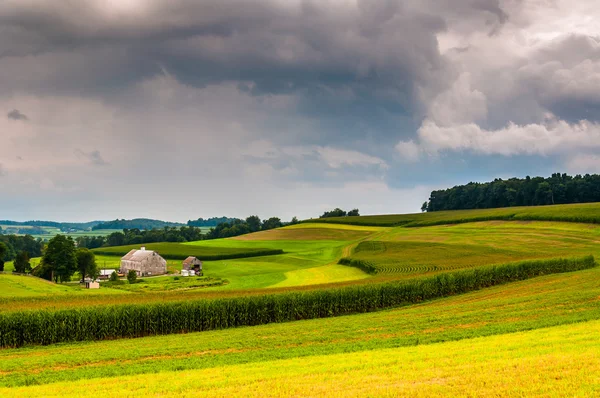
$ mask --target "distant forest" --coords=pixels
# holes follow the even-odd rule
[[[117,219],[113,221],[109,221],[100,223],[92,228],[92,230],[115,229],[123,230],[124,229],[137,229],[144,230],[161,229],[165,227],[177,227],[185,225],[181,223],[169,222],[158,220],[142,218],[138,218],[130,220],[121,219]]]
[[[197,227],[215,227],[220,224],[227,223],[233,223],[240,220],[239,219],[226,217],[212,217],[207,219],[199,218],[196,220],[189,220],[187,223],[188,226]]]
[[[45,221],[35,220],[22,222],[9,220],[0,220],[0,225],[11,226],[21,226],[44,227],[52,227],[61,229],[62,231],[73,230],[88,230],[101,223],[101,221],[94,221],[82,223],[73,223],[63,222]]]
[[[512,178],[507,180],[497,179],[491,182],[481,183],[472,182],[468,184],[431,192],[429,200],[423,204],[422,211],[429,212],[447,210],[473,209],[562,204],[600,202],[600,174],[570,176],[566,174],[555,173],[549,178],[538,177]]]

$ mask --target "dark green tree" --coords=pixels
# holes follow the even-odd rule
[[[137,275],[136,271],[132,270],[129,270],[127,274],[127,279],[130,284],[132,284],[136,282],[137,280]]]
[[[350,211],[347,214],[347,216],[360,216],[359,211],[359,209],[354,209]]]
[[[428,202],[426,201],[422,204],[421,209],[421,211],[424,212],[426,212],[428,208]]]
[[[118,275],[116,271],[113,271],[110,276],[109,279],[109,280],[113,282],[118,281]]]
[[[320,216],[320,218],[337,217],[342,217],[347,215],[346,211],[343,210],[339,208],[335,208],[334,210],[324,212],[322,216]]]
[[[0,272],[3,272],[4,270],[4,258],[8,252],[9,250],[8,246],[3,242],[0,242]]]
[[[295,215],[291,220],[289,224],[292,225],[298,224],[299,222],[299,221]]]
[[[56,282],[62,282],[69,281],[72,276],[77,270],[77,261],[75,244],[72,238],[61,235],[57,235],[50,240],[42,258],[42,276],[50,279]]]
[[[77,267],[82,279],[88,277],[94,280],[98,277],[99,273],[95,259],[95,254],[88,249],[84,248],[79,248],[76,253],[77,263]]]
[[[30,259],[28,254],[26,251],[22,251],[18,253],[15,260],[14,261],[14,272],[17,273],[26,273],[31,271],[31,266],[29,261]]]
[[[260,230],[261,228],[261,220],[258,216],[254,215],[247,217],[245,221],[248,225],[250,232],[256,232]]]
[[[282,225],[280,218],[276,217],[272,217],[268,219],[263,221],[262,226],[262,230],[267,230],[281,227]]]

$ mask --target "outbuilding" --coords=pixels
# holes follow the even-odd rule
[[[144,246],[139,250],[133,249],[123,257],[122,256],[121,263],[120,272],[126,275],[130,270],[134,270],[137,274],[139,276],[162,275],[167,273],[167,261],[156,252],[151,250],[147,250]]]
[[[195,271],[195,274],[201,276],[202,274],[202,263],[200,260],[193,256],[189,256],[183,261],[182,268],[183,270],[190,271],[192,270]]]
[[[88,289],[99,289],[100,287],[100,286],[99,282],[95,281],[86,281],[85,284],[85,288]]]

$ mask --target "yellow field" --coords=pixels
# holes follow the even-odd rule
[[[600,394],[600,320],[518,333],[421,346],[368,351],[346,354],[324,355],[213,368],[196,371],[182,371],[51,384],[40,386],[0,389],[0,395],[4,397],[60,397],[65,396],[86,397],[139,396],[183,397],[209,396],[213,397],[232,396],[360,396],[481,397],[520,396],[592,396]]]

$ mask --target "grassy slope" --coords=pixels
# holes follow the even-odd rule
[[[345,217],[340,217],[306,220],[311,223],[332,223],[383,226],[402,226],[412,227],[491,220],[531,220],[600,223],[600,203],[587,203],[585,204],[553,205],[547,206],[515,207],[504,208],[446,211],[420,213]]]
[[[590,224],[547,222],[504,222],[493,221],[457,225],[416,228],[376,228],[321,224],[327,231],[328,239],[312,240],[248,240],[224,239],[189,243],[186,247],[203,247],[210,244],[213,248],[230,247],[244,248],[251,247],[282,248],[287,254],[243,259],[204,262],[205,276],[229,280],[229,285],[204,288],[199,291],[157,293],[140,297],[133,295],[123,298],[123,302],[172,301],[227,295],[261,294],[265,288],[275,291],[284,289],[315,288],[318,283],[324,288],[333,284],[375,283],[379,281],[408,278],[442,272],[449,269],[463,268],[532,258],[585,255],[592,254],[599,258],[600,227]],[[46,307],[54,308],[84,305],[101,305],[105,303],[120,303],[115,297],[98,297],[94,294],[89,297],[81,295],[74,299],[58,296],[48,300],[22,300],[13,303],[0,300],[0,311]],[[370,277],[356,268],[335,264],[339,258],[350,254],[349,249],[361,240],[365,241],[363,246],[372,240],[384,243],[387,251],[360,251],[353,254],[353,258],[365,259],[393,272]],[[355,229],[359,231],[366,231],[371,234],[356,241],[333,240]],[[120,261],[118,257],[98,256],[99,266],[118,266]],[[302,224],[285,229],[298,231],[302,236],[308,237],[303,228],[314,229],[314,225]],[[180,261],[169,259],[169,269],[180,270]],[[340,235],[331,235],[331,231],[335,231]]]
[[[380,273],[402,273],[409,277],[420,274],[537,258],[549,258],[570,255],[600,254],[600,226],[587,224],[552,222],[539,222],[490,221],[463,224],[414,228],[395,228],[378,236],[376,241],[363,241],[349,258],[367,261],[375,266]]]
[[[343,363],[349,366],[348,370],[360,368],[361,357],[383,368],[373,373],[386,384],[386,376],[402,370],[385,363],[385,358],[398,358],[427,373],[447,363],[446,372],[461,371],[462,361],[483,364],[492,349],[497,359],[510,362],[534,354],[543,354],[538,359],[547,361],[546,353],[560,352],[549,341],[556,341],[571,347],[567,334],[575,338],[582,351],[600,349],[589,341],[598,341],[599,322],[583,323],[552,331],[542,330],[512,338],[508,333],[600,319],[600,268],[575,273],[552,275],[398,309],[366,314],[228,330],[137,339],[14,349],[0,351],[0,385],[9,386],[66,381],[61,387],[46,386],[45,392],[63,392],[76,380],[88,381],[96,376],[110,378],[112,385],[119,385],[115,376],[144,374],[189,369],[185,372],[170,374],[164,387],[178,392],[177,381],[192,369],[202,369],[199,379],[214,380],[206,375],[227,371],[233,387],[246,388],[240,381],[250,368],[257,380],[269,380],[278,374],[296,377],[285,363],[309,370],[311,363],[319,377],[334,378],[338,372],[330,371]],[[502,335],[491,339],[404,349],[399,348],[496,335]],[[34,392],[41,391],[34,388],[21,390],[0,390],[0,395]],[[165,375],[135,376],[146,384]],[[561,357],[567,361],[583,359],[580,355],[565,356],[561,346]],[[465,353],[459,363],[450,361],[457,350]],[[256,393],[268,391],[267,384]],[[561,371],[568,371],[561,361]],[[507,349],[502,351],[500,345],[505,345]],[[436,366],[430,364],[434,357]]]
[[[35,277],[6,274],[0,274],[0,300],[5,300],[6,306],[11,307],[10,300],[14,298],[19,299],[41,297],[48,297],[48,296],[68,299],[74,296],[91,295],[98,296],[119,294],[118,291],[106,289],[104,290],[88,290],[82,289],[77,285],[65,285],[57,284]]]

